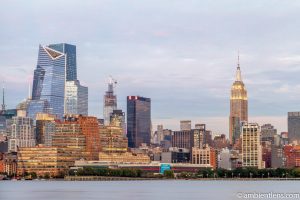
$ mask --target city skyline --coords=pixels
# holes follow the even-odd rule
[[[179,129],[179,120],[191,119],[193,123],[206,123],[208,129],[216,133],[228,133],[228,123],[230,88],[234,77],[237,49],[241,52],[241,63],[244,81],[247,86],[249,101],[249,122],[272,123],[279,132],[287,130],[287,111],[298,111],[298,103],[300,87],[296,76],[300,69],[297,65],[300,60],[298,55],[297,42],[298,33],[297,22],[299,3],[287,4],[277,1],[262,4],[258,1],[243,4],[230,1],[215,3],[204,2],[202,8],[195,0],[185,4],[185,9],[181,10],[176,9],[181,3],[174,0],[175,7],[170,6],[171,2],[164,2],[157,6],[135,2],[130,8],[125,2],[120,4],[113,1],[99,3],[91,2],[82,7],[76,3],[70,5],[72,9],[66,9],[65,1],[58,5],[54,3],[38,2],[34,5],[20,4],[22,8],[12,17],[19,26],[17,32],[11,21],[11,9],[15,8],[13,4],[5,2],[0,11],[1,35],[0,60],[1,80],[5,81],[6,95],[6,108],[13,108],[26,97],[28,84],[32,82],[32,75],[36,65],[37,44],[50,44],[60,42],[70,43],[77,46],[78,74],[82,83],[90,88],[90,115],[103,117],[101,112],[103,105],[102,96],[106,88],[105,80],[110,74],[119,81],[117,91],[119,108],[126,110],[126,96],[131,95],[146,96],[152,98],[152,115],[153,129],[158,124],[163,124],[165,128]],[[69,10],[80,10],[89,9],[94,20],[80,14],[75,16]],[[143,16],[140,20],[134,18],[142,11],[150,13],[155,10],[158,16],[154,17]],[[52,20],[62,16],[57,6],[63,10],[66,21]],[[221,7],[226,4],[232,4],[231,13]],[[88,31],[77,33],[76,29],[81,26]],[[48,18],[42,12],[51,13],[52,18]],[[111,16],[111,12],[119,12],[120,16]],[[182,18],[176,18],[181,12],[185,14]],[[73,23],[75,26],[68,26],[68,22]],[[96,8],[102,9],[100,15]],[[65,28],[65,32],[56,31]],[[203,12],[196,12],[195,7]],[[126,28],[123,24],[130,24]],[[48,7],[46,11],[41,8]],[[96,23],[100,28],[94,27]],[[123,9],[124,5],[129,10]],[[276,24],[271,22],[276,19]]]

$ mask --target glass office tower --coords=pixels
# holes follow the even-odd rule
[[[77,80],[77,70],[76,51],[76,46],[74,45],[64,43],[60,43],[58,44],[52,44],[48,45],[48,47],[55,50],[65,54],[66,56],[66,81],[73,81]]]
[[[146,143],[148,145],[150,144],[151,134],[151,100],[152,99],[143,97],[135,96],[128,96],[127,99],[127,128],[128,146],[132,148],[138,148],[142,143]]]
[[[32,96],[32,100],[43,100],[47,101],[47,105],[49,105],[49,113],[57,115],[57,117],[62,118],[64,113],[64,106],[65,84],[66,60],[66,55],[54,49],[50,48],[46,46],[41,46],[40,44],[39,49],[37,67],[34,72],[33,85]]]
[[[81,83],[77,80],[78,81],[67,81],[66,84],[65,97],[66,95],[65,104],[65,114],[77,114],[88,115],[88,88],[79,84]]]

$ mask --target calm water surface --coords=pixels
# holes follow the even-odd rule
[[[300,182],[296,181],[211,181],[167,180],[160,181],[156,180],[154,181],[89,181],[85,182],[57,181],[0,181],[0,200],[86,200],[106,199],[109,200],[151,200],[155,199],[170,200],[183,200],[188,199],[195,200],[205,199],[225,200],[240,199],[236,196],[238,192],[274,192],[293,193],[300,192]]]

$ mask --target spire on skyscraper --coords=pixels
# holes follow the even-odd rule
[[[236,81],[242,81],[241,73],[240,66],[239,51],[238,52],[238,59],[237,66],[236,77]]]
[[[2,111],[5,111],[6,107],[5,102],[5,93],[4,88],[4,84],[3,82],[3,86],[2,90],[3,88],[2,95]]]

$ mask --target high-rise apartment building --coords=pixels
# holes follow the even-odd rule
[[[113,110],[113,111],[110,116],[110,125],[114,126],[118,126],[122,128],[123,136],[126,137],[127,137],[126,121],[125,116],[125,112],[124,112],[121,110]]]
[[[300,144],[300,112],[288,112],[288,135],[289,143],[295,143]]]
[[[114,112],[112,111],[117,109],[117,97],[114,93],[114,91],[113,89],[115,85],[117,82],[110,77],[108,84],[108,89],[105,94],[104,97],[103,113],[104,117],[104,125],[109,125],[110,123],[110,119],[111,113],[112,113]]]
[[[138,148],[142,143],[146,143],[148,145],[150,144],[151,136],[151,100],[152,99],[143,97],[137,96],[128,96],[127,99],[127,128],[128,146],[132,148]]]
[[[236,140],[240,138],[240,126],[241,122],[246,121],[248,121],[248,104],[247,91],[243,82],[242,79],[239,61],[238,60],[238,64],[236,74],[236,78],[231,88],[230,107],[229,128],[230,144],[234,144]]]
[[[34,126],[33,121],[31,118],[25,117],[13,117],[12,119],[11,130],[11,134],[9,137],[9,144],[8,142],[9,148],[8,146],[9,151],[13,152],[17,152],[19,147],[33,147],[36,145],[35,134]]]
[[[65,114],[75,114],[88,115],[88,87],[82,86],[78,80],[74,80],[76,81],[66,81],[65,94]]]
[[[242,166],[245,167],[252,167],[263,168],[262,159],[262,150],[260,136],[260,128],[258,124],[256,123],[248,123],[244,122],[242,126],[242,161],[243,159]]]
[[[36,140],[37,144],[42,144],[46,147],[51,147],[52,145],[52,137],[55,133],[55,124],[56,126],[55,120],[55,116],[50,114],[44,113],[38,113],[36,117],[36,130],[35,128],[36,134]]]

